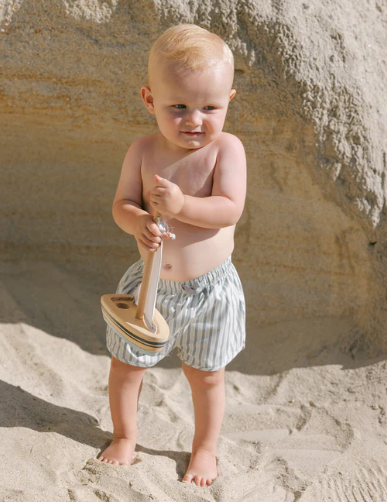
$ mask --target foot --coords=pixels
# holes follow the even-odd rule
[[[186,473],[181,482],[190,484],[193,482],[198,486],[203,486],[210,485],[214,479],[218,476],[216,457],[210,452],[203,450],[198,450],[191,454],[190,462]]]
[[[97,460],[105,463],[109,463],[113,465],[130,465],[132,461],[133,454],[135,447],[137,441],[125,438],[114,438],[111,444],[103,452],[98,458]]]

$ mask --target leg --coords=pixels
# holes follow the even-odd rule
[[[100,461],[117,465],[125,464],[126,465],[131,463],[137,437],[137,429],[136,418],[138,401],[141,390],[143,376],[146,368],[137,367],[124,363],[113,357],[112,356],[109,380],[109,397],[110,407],[114,429],[113,434],[113,440],[109,447],[98,457]]]
[[[195,435],[193,440],[191,457],[189,466],[182,482],[191,483],[193,479],[197,486],[209,485],[217,477],[216,456],[216,446],[223,419],[225,404],[225,392],[224,377],[225,367],[218,371],[210,372],[202,371],[191,367],[183,363],[183,371],[188,380],[191,387],[195,416]]]

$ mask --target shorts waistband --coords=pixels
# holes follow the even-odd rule
[[[206,287],[218,282],[220,278],[226,275],[231,270],[232,264],[231,254],[225,261],[215,268],[199,277],[188,281],[176,281],[159,278],[158,288],[163,290],[164,292],[179,293],[183,291],[188,294],[196,294],[203,290]],[[145,263],[141,260],[143,267]]]

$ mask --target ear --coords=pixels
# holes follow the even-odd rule
[[[155,114],[154,105],[154,99],[152,95],[151,89],[147,86],[142,86],[141,89],[141,96],[144,103],[146,107],[151,114]]]
[[[234,97],[236,93],[236,90],[234,89],[233,88],[230,92],[229,102],[230,101],[234,98]]]

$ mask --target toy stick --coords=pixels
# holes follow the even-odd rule
[[[148,319],[148,326],[145,321],[146,313],[146,302],[152,270],[155,253],[162,251],[160,250],[153,252],[149,252],[146,261],[144,268],[142,284],[140,290],[139,305],[134,304],[134,295],[122,294],[109,294],[101,296],[101,303],[102,313],[105,321],[116,333],[127,341],[137,349],[139,348],[147,352],[153,353],[161,351],[169,337],[169,326],[157,309],[151,309],[152,319]],[[157,222],[158,213],[155,213],[154,220]],[[155,329],[150,329],[149,325],[153,328]],[[170,235],[174,238],[174,234]],[[155,290],[151,293],[155,294]]]
[[[152,271],[152,267],[154,260],[155,255],[156,251],[152,252],[148,252],[146,262],[144,268],[143,276],[138,303],[136,315],[136,319],[144,320],[144,313],[146,300],[148,291],[149,283]],[[157,220],[159,213],[155,211],[153,220],[157,225]]]

